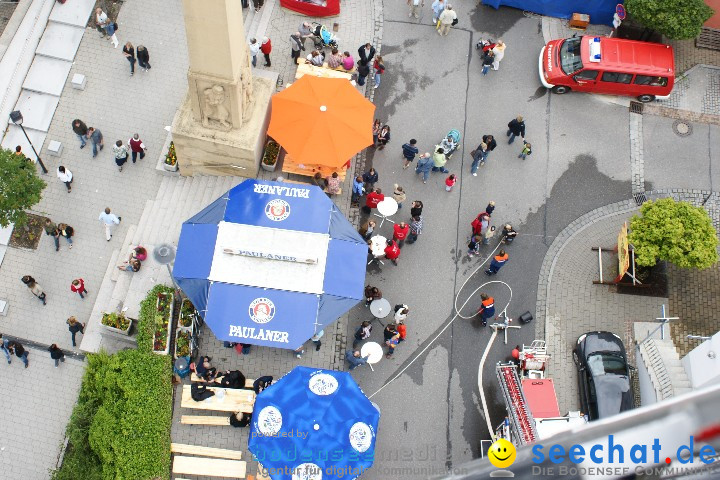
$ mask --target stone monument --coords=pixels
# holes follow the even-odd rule
[[[252,70],[251,59],[244,30],[241,2],[237,0],[183,0],[183,4],[189,56],[188,93],[173,121],[172,134],[182,175],[190,176],[198,174],[256,177],[264,145],[269,117],[270,98],[275,88],[278,73]]]

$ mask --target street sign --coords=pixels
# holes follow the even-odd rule
[[[620,20],[624,20],[626,17],[626,12],[625,8],[623,4],[617,4],[616,7],[616,13]]]

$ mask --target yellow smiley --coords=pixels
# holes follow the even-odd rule
[[[490,447],[488,454],[489,461],[497,468],[506,468],[513,464],[516,457],[516,450],[513,444],[506,439],[500,438],[493,443]]]

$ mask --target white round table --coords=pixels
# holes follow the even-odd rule
[[[372,261],[378,260],[381,264],[383,263],[380,259],[385,255],[384,250],[387,245],[387,240],[384,236],[376,235],[371,237],[369,247],[373,258],[368,262],[368,266]]]
[[[386,298],[381,298],[371,302],[370,307],[369,307],[372,314],[378,320],[382,319],[386,317],[390,314],[391,310],[390,302]]]
[[[380,214],[374,214],[382,219],[381,224],[378,226],[381,227],[386,218],[390,223],[396,223],[387,217],[394,215],[398,211],[399,207],[397,202],[394,198],[390,197],[385,197],[385,199],[377,204],[377,209]]]
[[[366,342],[361,349],[361,357],[368,357],[367,360],[368,364],[373,372],[372,364],[378,363],[382,359],[383,355],[383,350],[381,345],[375,342]]]

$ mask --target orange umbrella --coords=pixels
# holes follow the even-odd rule
[[[356,90],[348,80],[341,78],[326,78],[304,75],[288,88],[272,97],[272,114],[267,134],[284,147],[295,163],[328,166],[336,169],[341,166],[362,149],[372,144],[372,125],[375,106]]]

